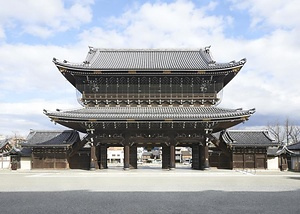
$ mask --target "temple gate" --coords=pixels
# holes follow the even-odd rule
[[[83,107],[75,110],[44,111],[44,113],[54,122],[87,134],[77,147],[77,151],[87,143],[90,144],[90,169],[107,169],[107,148],[113,146],[122,146],[124,150],[124,169],[137,168],[137,147],[162,147],[162,169],[175,169],[175,147],[180,146],[192,147],[192,169],[205,169],[209,168],[208,142],[214,142],[213,133],[222,131],[247,120],[256,110],[228,109],[217,107],[221,100],[222,89],[236,76],[247,60],[233,61],[226,63],[218,63],[212,59],[209,46],[201,50],[179,49],[99,49],[90,47],[88,54],[84,62],[80,63],[71,63],[67,61],[60,61],[54,58],[53,61],[61,73],[79,92],[79,101]],[[76,148],[72,154],[76,154]]]

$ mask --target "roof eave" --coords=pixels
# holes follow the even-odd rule
[[[191,118],[176,119],[166,118],[157,119],[145,118],[141,119],[137,118],[127,118],[121,119],[113,118],[109,119],[103,118],[91,118],[87,119],[87,118],[66,117],[48,114],[46,115],[54,121],[54,122],[59,121],[68,121],[72,120],[74,122],[125,122],[174,122],[181,122],[185,121],[194,122],[201,122],[205,123],[222,121],[224,122],[231,121],[233,122],[239,120],[246,121],[251,115],[252,114],[233,117],[228,117],[208,118],[197,118],[199,119]]]
[[[98,71],[115,72],[119,71],[124,72],[133,70],[136,71],[142,71],[140,72],[147,71],[156,72],[168,70],[173,71],[192,72],[196,72],[200,71],[205,72],[224,71],[230,69],[236,69],[244,67],[244,63],[238,63],[220,68],[214,68],[214,66],[209,66],[208,65],[209,69],[205,68],[182,69],[176,68],[178,69],[166,68],[157,69],[147,68],[142,68],[144,69],[136,68],[125,69],[111,68],[97,68],[89,66],[85,66],[78,64],[77,65],[73,64],[65,63],[57,61],[53,61],[55,65],[59,68],[65,69],[70,71],[81,72],[93,72]]]
[[[72,143],[73,144],[58,145],[53,144],[55,145],[44,145],[28,144],[22,144],[22,147],[27,148],[56,148],[54,147],[61,148],[69,148],[74,144]]]
[[[231,144],[231,146],[236,147],[266,147],[275,146],[279,146],[276,144]]]

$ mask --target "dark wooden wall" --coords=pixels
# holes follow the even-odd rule
[[[69,168],[72,169],[82,169],[86,170],[90,169],[90,153],[89,149],[85,150],[80,151],[68,159],[69,163]]]
[[[247,168],[252,169],[266,169],[267,167],[267,153],[266,148],[255,148],[251,147],[253,148],[236,148],[233,150],[232,159],[232,165],[234,169],[243,169]]]
[[[223,153],[210,153],[209,160],[210,165],[211,167],[215,167],[219,169],[231,169],[232,167],[231,158]]]
[[[69,168],[68,164],[67,155],[67,151],[62,149],[54,149],[56,148],[50,149],[46,149],[40,148],[42,149],[33,149],[32,156],[32,169],[64,169]]]

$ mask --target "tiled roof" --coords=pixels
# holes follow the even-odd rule
[[[300,150],[300,142],[293,144],[286,147],[290,150]]]
[[[32,152],[31,148],[27,147],[23,148],[20,150],[20,152],[21,156],[24,157],[31,157]]]
[[[14,149],[14,145],[13,147],[8,139],[4,139],[6,140],[0,140],[0,154],[5,156],[8,155],[12,154]]]
[[[70,63],[66,61],[61,62],[56,59],[53,60],[54,64],[68,67],[96,70],[168,70],[211,70],[235,67],[244,65],[247,60],[243,59],[237,62],[233,61],[228,63],[216,63],[211,57],[209,48],[197,50],[193,49],[105,49],[91,48],[84,62],[79,64]]]
[[[31,130],[28,136],[27,137],[26,142],[22,144],[23,147],[27,147],[54,146],[67,146],[71,145],[79,140],[79,136],[78,132],[72,130],[52,131],[41,131]]]
[[[5,146],[8,141],[6,139],[4,140],[0,140],[0,149],[4,146]]]
[[[257,130],[228,130],[222,133],[221,132],[220,138],[226,143],[230,145],[237,146],[274,146],[278,145],[269,135],[269,134],[267,130],[255,131]]]
[[[238,118],[245,117],[249,116],[253,114],[255,110],[249,110],[227,109],[210,106],[211,107],[88,107],[76,110],[67,111],[45,112],[45,114],[51,118],[69,119],[73,119],[82,121],[89,120],[109,121],[136,120],[148,121],[153,120],[166,120],[166,119],[182,121],[183,120],[195,120],[197,121],[213,119],[218,120],[229,118]]]
[[[284,146],[279,146],[278,150],[276,151],[276,155],[278,156],[283,154],[287,154],[291,156],[300,156],[300,154],[295,153],[294,151],[289,149],[286,145],[282,145]]]

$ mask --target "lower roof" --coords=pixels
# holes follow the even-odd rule
[[[96,122],[111,121],[164,121],[168,120],[177,121],[198,121],[221,120],[235,119],[244,117],[247,118],[252,115],[256,111],[253,109],[248,110],[219,108],[217,107],[212,106],[208,107],[87,107],[75,110],[65,111],[57,111],[53,112],[43,111],[46,115],[55,121],[58,120],[86,121],[92,121]]]
[[[66,147],[70,146],[76,142],[80,140],[78,132],[73,130],[60,130],[56,131],[46,130],[31,130],[26,140],[22,145],[24,147]]]
[[[220,139],[224,141],[227,144],[232,146],[243,147],[252,146],[263,147],[274,146],[278,146],[278,143],[273,140],[269,135],[268,131],[266,130],[227,130],[223,132],[222,132],[220,136]]]
[[[286,147],[290,150],[300,150],[300,142],[293,144]]]

